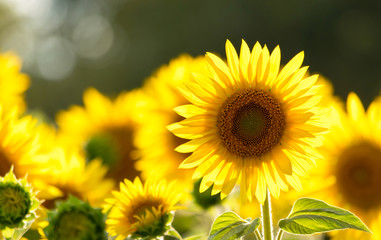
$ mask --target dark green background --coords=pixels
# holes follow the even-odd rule
[[[270,51],[279,43],[282,55],[282,63],[285,63],[300,51],[305,50],[305,65],[309,65],[312,73],[319,72],[333,82],[336,94],[345,98],[350,91],[355,91],[367,106],[380,92],[381,88],[381,1],[360,0],[280,0],[276,1],[222,0],[131,0],[119,2],[110,19],[111,23],[123,31],[126,37],[116,39],[121,47],[111,50],[114,57],[100,62],[78,59],[74,70],[70,76],[58,82],[44,80],[31,73],[32,85],[26,94],[29,108],[39,108],[52,117],[60,109],[66,109],[73,104],[82,104],[82,92],[91,85],[103,93],[113,96],[121,91],[139,87],[142,81],[161,65],[183,53],[188,53],[194,56],[203,54],[207,51],[215,52],[225,56],[224,49],[226,39],[230,39],[238,50],[243,38],[251,47],[257,41],[268,46]],[[69,2],[79,2],[74,0],[65,0]]]

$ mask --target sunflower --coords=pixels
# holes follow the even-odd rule
[[[106,240],[104,216],[99,208],[94,208],[87,203],[72,196],[70,196],[68,200],[58,203],[56,209],[48,213],[48,217],[49,225],[44,228],[42,233],[40,229],[41,236],[50,240],[69,239],[77,240],[75,239]]]
[[[0,177],[0,236],[4,239],[18,239],[17,236],[21,237],[23,233],[30,228],[31,224],[37,218],[36,212],[41,202],[36,197],[36,192],[33,191],[32,186],[28,182],[26,178],[21,179],[17,179],[13,172],[13,165],[10,170],[4,177]]]
[[[55,207],[57,200],[67,199],[71,195],[88,202],[95,206],[101,206],[104,202],[104,198],[107,197],[114,186],[114,182],[110,179],[104,177],[107,171],[107,167],[103,166],[99,159],[95,159],[87,164],[85,159],[77,152],[58,146],[56,146],[51,152],[40,157],[51,167],[50,171],[42,173],[37,177],[35,177],[35,182],[42,182],[48,187],[45,189],[41,189],[39,193],[39,197],[46,200],[43,204],[43,206],[50,209]]]
[[[169,180],[178,180],[185,186],[192,187],[193,181],[191,182],[192,170],[177,169],[180,164],[190,154],[180,153],[173,150],[178,146],[186,141],[174,135],[165,127],[183,119],[172,110],[179,105],[189,104],[189,102],[177,89],[178,86],[191,78],[192,72],[201,72],[207,74],[206,62],[204,57],[200,57],[194,58],[188,55],[182,55],[173,60],[167,65],[163,66],[144,83],[143,90],[150,97],[155,100],[149,102],[144,109],[140,109],[144,114],[145,118],[140,127],[137,136],[137,143],[141,154],[141,158],[137,163],[137,167],[142,173],[143,179],[153,174],[160,178],[165,178]]]
[[[12,53],[11,52],[0,54],[0,102],[5,108],[12,107],[10,108],[17,107],[19,112],[23,112],[25,110],[26,106],[24,99],[24,92],[28,89],[29,85],[29,78],[26,74],[20,73],[21,65],[20,59]]]
[[[179,190],[173,181],[169,184],[163,179],[159,180],[150,178],[143,184],[137,176],[133,182],[129,180],[125,179],[125,181],[120,183],[120,191],[113,191],[113,198],[106,199],[105,212],[110,211],[106,223],[106,231],[112,236],[118,235],[118,239],[123,239],[129,236],[136,237],[153,237],[163,235],[171,221],[171,211],[182,208],[175,205],[181,200],[181,195]]]
[[[247,44],[243,40],[239,58],[231,42],[226,42],[227,64],[211,52],[206,54],[210,75],[194,74],[195,78],[180,87],[180,91],[192,104],[176,107],[175,111],[186,119],[168,127],[175,135],[191,140],[175,149],[180,152],[185,153],[193,152],[179,167],[186,168],[197,167],[192,178],[203,178],[200,188],[201,193],[213,184],[212,194],[221,193],[221,198],[227,197],[239,179],[242,199],[251,201],[255,196],[262,205],[266,197],[267,188],[275,198],[279,198],[280,190],[287,191],[289,185],[298,190],[302,189],[300,177],[308,176],[309,169],[313,167],[316,159],[320,156],[315,147],[320,145],[321,141],[318,136],[326,130],[324,123],[319,117],[326,112],[319,107],[321,86],[315,85],[318,75],[304,77],[308,67],[300,68],[304,57],[303,51],[298,54],[280,70],[280,49],[278,45],[271,54],[266,47],[256,43],[251,53]]]
[[[18,110],[15,108],[7,111],[0,105],[0,175],[2,176],[9,171],[9,170],[13,164],[15,175],[19,178],[23,178],[28,172],[33,171],[37,168],[33,165],[37,162],[32,160],[35,159],[39,152],[39,148],[41,143],[38,134],[35,130],[36,120],[30,116],[18,117]]]
[[[308,189],[304,194],[322,199],[331,204],[347,209],[360,217],[371,230],[373,234],[352,230],[338,231],[332,234],[334,239],[381,239],[381,141],[380,137],[381,133],[381,96],[374,100],[366,111],[365,111],[361,101],[355,93],[349,93],[347,100],[347,112],[339,104],[333,103],[330,111],[331,121],[333,126],[331,132],[325,136],[325,140],[322,149],[325,154],[325,161],[318,161],[318,167],[311,172],[311,178],[307,183]]]
[[[109,169],[106,175],[113,178],[117,181],[121,181],[125,178],[132,179],[140,174],[135,168],[134,165],[137,158],[136,149],[134,142],[134,137],[140,115],[135,110],[145,103],[141,101],[140,92],[137,90],[126,93],[121,93],[114,101],[103,95],[93,88],[89,88],[84,93],[84,107],[77,106],[73,106],[67,111],[61,111],[57,116],[57,123],[59,127],[59,133],[62,137],[68,146],[72,146],[82,148],[81,153],[89,160],[97,158],[102,159],[104,165],[108,165]]]

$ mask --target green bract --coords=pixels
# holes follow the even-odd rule
[[[87,203],[80,200],[72,196],[71,195],[67,201],[58,203],[56,210],[49,212],[48,217],[49,225],[44,230],[46,237],[50,240],[63,240],[67,239],[76,240],[105,240],[106,238],[104,221],[106,220],[100,209],[94,208]]]

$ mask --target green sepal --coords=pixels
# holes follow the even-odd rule
[[[162,239],[167,240],[181,240],[181,238],[179,238],[173,235],[166,235],[168,234],[164,235],[164,238]]]
[[[245,220],[239,217],[236,213],[232,212],[226,212],[216,218],[213,224],[209,235],[208,240],[227,240],[236,239],[245,236],[254,232],[259,226],[261,221],[259,217],[251,221],[251,219],[249,218]]]
[[[171,228],[165,233],[164,238],[164,239],[168,239],[168,240],[172,239],[176,240],[175,239],[181,240],[182,238],[180,234],[172,227],[173,228]],[[171,220],[171,222],[169,224],[173,222]]]
[[[356,216],[352,213],[346,210],[332,206],[320,200],[309,198],[300,198],[295,203],[289,215],[286,219],[281,219],[278,224],[281,229],[289,233],[306,235],[309,234],[320,233],[335,230],[345,229],[349,228],[364,231],[369,233],[371,232],[367,226]]]
[[[3,230],[2,231],[0,235],[2,234],[5,239],[16,240],[20,240],[23,236],[30,228],[32,224],[34,221],[34,219],[30,220],[32,221],[26,221],[24,226],[21,228],[6,228]]]

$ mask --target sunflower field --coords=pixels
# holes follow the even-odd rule
[[[238,1],[234,3],[198,0],[193,3],[177,1],[95,0],[1,0],[0,5],[0,239],[9,240],[232,240],[236,239],[249,240],[381,240],[381,84],[379,71],[369,91],[355,89],[373,74],[373,69],[379,69],[379,48],[375,41],[381,37],[381,32],[373,27],[380,22],[381,4],[368,1],[360,11],[357,4],[349,2],[338,8],[339,1],[278,3]],[[336,24],[338,48],[322,44],[327,19]],[[345,48],[358,53],[356,63],[350,61],[351,54],[342,54],[341,58],[328,57],[335,50],[342,53]],[[319,38],[306,27],[307,23],[322,33]],[[349,68],[339,64],[347,58]],[[357,27],[356,34],[348,30]],[[271,33],[263,29],[272,27]]]

